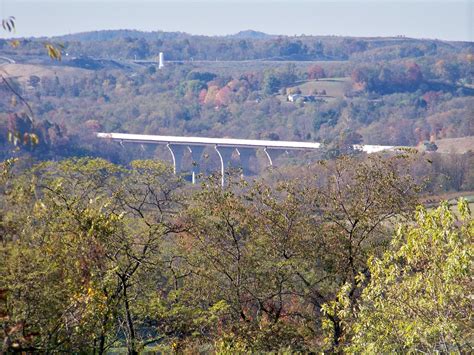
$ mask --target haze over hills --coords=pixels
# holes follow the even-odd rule
[[[99,29],[113,29],[128,28],[149,31],[161,30],[210,35],[222,35],[236,33],[242,30],[250,29],[267,33],[292,35],[313,34],[355,36],[390,36],[403,35],[419,38],[439,38],[449,40],[472,40],[472,2],[467,0],[453,0],[434,1],[418,0],[414,1],[366,0],[330,1],[310,0],[262,0],[258,1],[188,0],[172,1],[168,0],[134,0],[112,1],[108,0],[84,1],[72,0],[60,1],[24,0],[20,1],[2,0],[5,15],[16,15],[18,20],[18,30],[15,36],[53,36],[63,34],[91,31]]]
[[[162,31],[144,31],[128,29],[116,29],[114,30],[101,30],[73,33],[65,35],[50,37],[55,40],[66,41],[100,41],[129,38],[138,39],[140,38],[148,40],[159,39],[165,39],[172,40],[188,38],[217,38],[261,40],[268,40],[278,38],[298,38],[302,39],[306,38],[321,39],[356,38],[370,40],[377,40],[381,41],[386,40],[409,41],[431,41],[439,43],[462,43],[472,46],[474,42],[470,41],[455,41],[443,40],[432,38],[415,38],[398,35],[399,36],[363,36],[319,35],[301,35],[269,34],[264,32],[252,30],[243,30],[233,34],[221,35],[200,35],[184,32]]]
[[[152,59],[160,52],[165,52],[167,60],[294,60],[298,61],[319,60],[355,60],[363,54],[369,61],[378,60],[396,60],[402,58],[427,58],[436,53],[459,53],[473,49],[473,42],[456,42],[416,39],[399,36],[395,37],[351,37],[329,36],[294,36],[272,35],[252,30],[242,31],[233,35],[221,36],[211,36],[193,35],[181,32],[165,32],[161,31],[147,32],[132,30],[106,30],[73,34],[51,38],[52,41],[64,45],[64,51],[75,57],[84,56],[118,59]],[[4,54],[15,55],[27,53],[27,48],[39,48],[42,44],[41,40],[29,39],[20,39],[24,44],[23,49],[15,51],[8,47],[5,40],[0,40]]]
[[[189,37],[192,35],[182,32],[176,32],[154,31],[149,32],[143,31],[123,29],[124,30],[106,30],[83,32],[53,37],[55,40],[72,41],[82,41],[86,42],[91,41],[107,41],[111,40],[128,38],[137,39],[141,38],[147,40],[162,39],[174,40]]]
[[[156,39],[174,39],[194,37],[221,37],[239,39],[267,39],[277,37],[286,37],[282,35],[273,35],[262,32],[251,30],[244,30],[234,34],[218,36],[213,36],[195,35],[183,32],[149,31],[143,31],[122,29],[124,30],[105,30],[76,33],[52,37],[57,40],[70,41],[98,41],[128,38],[141,38],[149,40]]]

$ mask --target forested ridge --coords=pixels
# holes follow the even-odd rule
[[[96,57],[122,59],[147,59],[157,56],[159,52],[166,52],[170,60],[239,60],[249,60],[278,58],[282,59],[311,60],[328,59],[332,60],[361,59],[361,55],[370,60],[377,59],[418,58],[446,53],[461,53],[472,48],[472,42],[460,42],[431,39],[420,39],[401,37],[369,37],[313,36],[290,36],[270,35],[253,31],[244,31],[228,36],[213,36],[193,35],[181,32],[146,32],[130,30],[110,30],[74,34],[50,38],[54,42],[63,44],[66,50],[79,55],[87,55]],[[21,39],[24,53],[38,53],[42,42],[33,39]],[[3,49],[8,52],[8,41],[2,41]]]
[[[51,353],[103,353],[152,351],[170,353],[370,353],[413,352],[468,353],[473,351],[472,290],[474,224],[471,211],[474,186],[473,118],[472,43],[404,38],[356,38],[329,36],[275,36],[249,30],[223,37],[194,36],[184,33],[148,32],[121,30],[84,33],[46,39],[0,40],[0,328],[2,352]],[[229,169],[222,188],[213,150],[205,150],[197,186],[186,182],[186,175],[173,174],[167,150],[155,146],[121,145],[96,139],[96,131],[131,133],[323,142],[319,152],[281,155],[275,167],[266,167],[265,157],[258,153],[249,163],[254,176],[241,177],[241,171]],[[401,150],[368,155],[353,149],[354,143],[402,146]],[[165,52],[165,66],[159,70],[156,56]],[[461,137],[466,145],[446,144]],[[438,201],[462,195],[455,203]]]
[[[54,45],[61,46],[62,60],[51,62],[44,49],[44,40],[26,39],[15,41],[14,46],[7,40],[0,40],[1,54],[16,60],[17,64],[4,64],[2,68],[12,87],[29,102],[35,114],[36,122],[19,115],[24,107],[3,82],[1,86],[0,144],[7,150],[8,131],[21,135],[28,130],[35,130],[43,139],[35,154],[39,156],[59,156],[96,155],[120,161],[119,154],[95,145],[93,132],[101,130],[135,133],[313,141],[338,144],[356,143],[411,146],[444,138],[473,136],[472,43],[402,38],[358,38],[302,36],[298,37],[272,36],[257,38],[247,37],[245,31],[240,38],[193,36],[182,33],[124,31],[102,31],[48,39]],[[165,68],[158,70],[156,61],[159,51],[165,54]],[[288,94],[300,93],[311,98],[288,102]]]

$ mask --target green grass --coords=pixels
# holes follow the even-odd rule
[[[61,79],[64,78],[79,77],[83,77],[92,73],[92,71],[86,69],[63,66],[32,64],[7,64],[2,67],[8,74],[11,77],[17,78],[20,82],[24,83],[28,82],[29,78],[34,75],[36,76],[53,78],[57,76]]]
[[[465,153],[470,150],[474,152],[474,136],[467,136],[469,137],[453,138],[441,139],[434,141],[438,147],[437,152],[442,153],[454,153],[461,154]]]
[[[288,88],[288,90],[299,88],[303,95],[312,95],[316,89],[318,91],[326,90],[326,97],[331,99],[340,98],[344,97],[344,94],[347,83],[350,79],[348,78],[326,78],[324,79],[314,80],[310,80],[302,82],[297,85]]]

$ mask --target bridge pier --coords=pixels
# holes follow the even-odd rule
[[[277,156],[290,150],[318,150],[322,148],[322,144],[317,142],[303,142],[259,140],[220,138],[192,137],[165,136],[99,132],[95,134],[99,138],[117,142],[123,147],[125,143],[130,142],[144,144],[165,144],[170,152],[173,160],[173,168],[175,173],[180,172],[183,155],[187,148],[191,154],[193,162],[192,172],[194,184],[196,177],[200,170],[201,155],[205,147],[214,147],[219,157],[221,165],[221,183],[223,187],[225,183],[225,169],[230,163],[233,151],[236,149],[240,157],[241,166],[245,175],[249,173],[249,157],[254,154],[252,150],[263,148],[265,154],[268,161],[269,166],[273,166]],[[383,146],[376,145],[353,145],[354,149],[363,151],[368,154],[386,151],[396,152],[401,148],[411,148],[409,147]]]
[[[255,149],[251,148],[236,148],[236,150],[240,158],[240,166],[242,169],[242,175],[245,176],[249,176],[251,172],[249,166],[249,160],[251,156],[255,156]]]
[[[173,169],[175,174],[179,173],[181,171],[182,161],[183,156],[185,151],[188,150],[190,151],[190,148],[183,145],[178,145],[167,143],[167,147],[171,154],[173,162]]]
[[[197,176],[200,172],[200,163],[202,154],[204,150],[205,146],[188,146],[189,151],[191,152],[192,162],[192,183],[195,184]]]
[[[273,166],[275,161],[277,157],[286,152],[287,153],[289,153],[285,150],[281,149],[268,149],[266,146],[264,149],[264,153],[265,153],[269,163],[269,166]]]
[[[226,147],[215,145],[215,149],[220,159],[221,167],[221,184],[223,188],[225,185],[225,169],[230,166],[231,158],[233,153],[235,149],[234,147]]]
[[[240,160],[240,166],[242,169],[242,176],[250,176],[249,162],[250,157],[255,155],[255,149],[242,147],[237,148],[233,147],[215,145],[214,148],[218,155],[220,161],[221,185],[225,187],[225,170],[231,166],[231,162],[234,151],[238,153]],[[192,166],[191,170],[192,176],[192,183],[195,184],[197,175],[200,173],[200,163],[202,154],[206,146],[194,145],[184,145],[168,143],[166,146],[170,152],[173,163],[173,170],[176,175],[182,171],[182,162],[184,154],[186,150],[191,153],[192,161]],[[287,151],[283,149],[269,149],[265,146],[264,152],[268,160],[269,166],[273,166],[276,158]]]

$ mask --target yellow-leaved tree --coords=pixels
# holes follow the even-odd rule
[[[417,210],[415,224],[408,224],[401,227],[392,242],[392,249],[386,252],[382,258],[373,258],[369,260],[371,279],[363,293],[355,321],[351,326],[352,338],[346,350],[357,353],[422,352],[427,353],[440,352],[445,353],[472,352],[474,337],[472,318],[473,294],[473,286],[474,222],[467,201],[461,198],[458,205],[458,215],[451,211],[446,202],[434,210],[427,210],[421,207]]]

